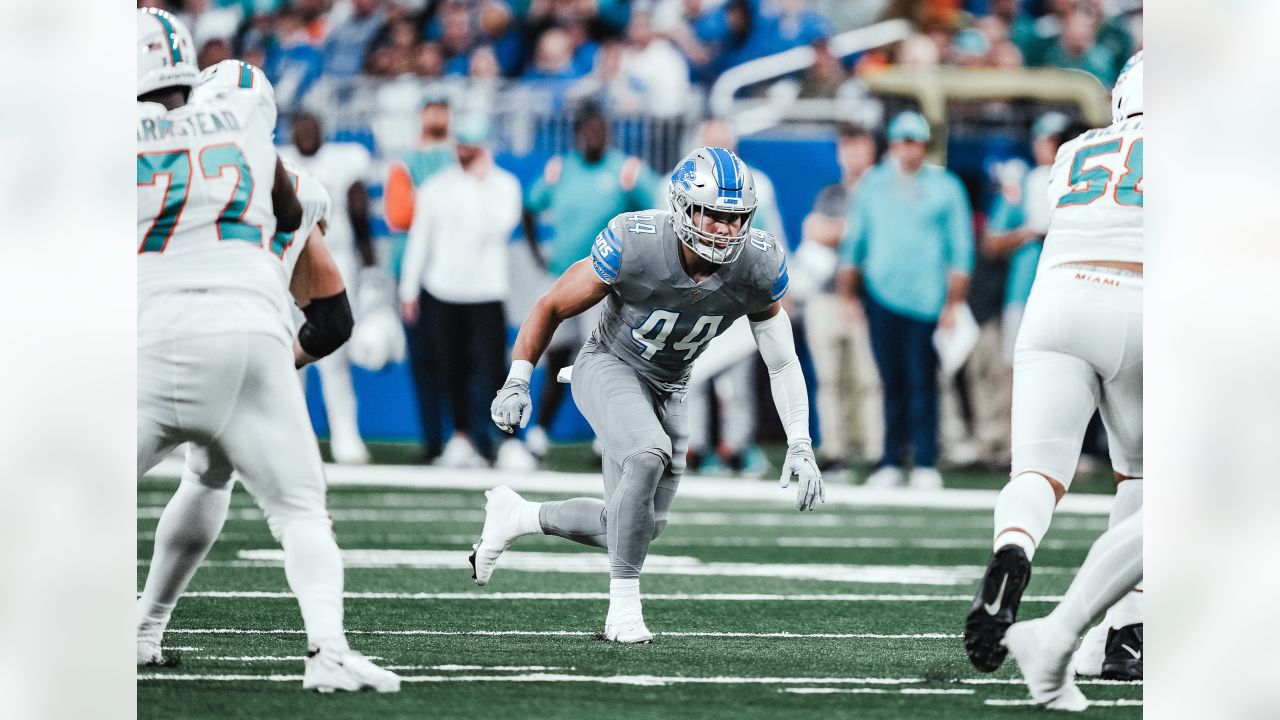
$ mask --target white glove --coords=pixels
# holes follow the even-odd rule
[[[796,506],[801,511],[813,509],[816,502],[825,502],[825,491],[821,474],[818,468],[810,443],[802,439],[790,444],[784,463],[779,487],[788,488],[793,474],[799,477]]]
[[[517,425],[521,428],[527,426],[531,413],[531,406],[530,386],[527,381],[516,378],[509,378],[497,394],[491,405],[491,418],[500,429],[508,433],[514,433]]]

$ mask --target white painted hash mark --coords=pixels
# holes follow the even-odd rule
[[[967,595],[844,594],[773,594],[739,593],[661,593],[642,595],[646,601],[771,602],[971,602],[973,598]],[[487,601],[522,600],[554,601],[571,600],[609,600],[609,593],[599,592],[466,592],[448,593],[356,592],[344,592],[345,599],[386,600],[464,600]],[[185,593],[183,597],[239,599],[293,599],[292,593],[285,591],[195,591]],[[1063,596],[1024,596],[1021,602],[1060,602]]]
[[[1119,700],[1089,700],[1088,703],[1090,707],[1139,707],[1144,705],[1143,700],[1117,699]],[[984,704],[990,706],[1004,706],[1008,707],[1021,706],[1034,706],[1038,704],[1034,701],[1029,699],[1023,700],[987,699]]]
[[[401,676],[402,682],[417,683],[478,682],[577,682],[622,685],[657,686],[684,684],[721,684],[794,685],[817,684],[888,685],[915,684],[925,682],[922,678],[865,678],[753,677],[723,676],[701,677],[677,676],[628,675],[597,676],[550,673],[529,673],[516,675],[437,675]],[[302,680],[300,675],[255,675],[249,674],[221,675],[150,673],[137,675],[137,681],[289,682]]]

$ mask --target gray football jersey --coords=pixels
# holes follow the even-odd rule
[[[726,330],[741,316],[763,311],[787,292],[788,280],[785,253],[771,234],[753,228],[737,261],[723,265],[708,278],[695,283],[684,269],[670,211],[651,210],[617,215],[597,237],[590,254],[598,277],[612,286],[599,322],[584,346],[585,351],[605,350],[626,362],[656,389],[666,392],[678,391],[686,384],[694,361],[714,338]]]

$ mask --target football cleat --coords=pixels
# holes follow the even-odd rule
[[[639,612],[630,613],[611,614],[606,618],[604,633],[597,635],[597,639],[628,644],[647,644],[653,642],[653,634],[647,629],[642,616]]]
[[[137,667],[172,667],[178,665],[178,657],[176,653],[167,654],[163,653],[159,642],[149,639],[137,638]]]
[[[1088,702],[1075,684],[1070,672],[1071,655],[1076,638],[1060,633],[1055,626],[1048,624],[1044,618],[1014,624],[1007,629],[1003,643],[1013,655],[1031,694],[1033,701],[1047,709],[1079,712],[1088,708]]]
[[[1143,680],[1143,623],[1138,623],[1125,626],[1118,629],[1110,629],[1107,636],[1105,651],[1105,659],[1101,666],[1101,677],[1104,679],[1130,682]]]
[[[1097,677],[1101,674],[1101,670],[1105,655],[1105,647],[1108,634],[1108,627],[1105,622],[1088,629],[1074,654],[1072,661],[1072,667],[1075,675],[1085,677]]]
[[[307,654],[303,684],[304,689],[327,693],[339,690],[346,691],[372,690],[381,693],[399,692],[401,680],[395,673],[380,668],[359,653],[345,648],[319,648],[311,647]]]
[[[878,468],[871,473],[866,480],[865,486],[869,488],[876,488],[880,489],[893,488],[897,488],[903,486],[904,480],[903,472],[900,467],[886,465]]]
[[[1031,565],[1022,549],[1014,545],[1006,545],[993,554],[965,623],[964,644],[971,663],[981,672],[993,672],[999,668],[1008,652],[1001,643],[1006,630],[1015,622],[1019,603],[1031,576]]]
[[[519,513],[526,501],[512,489],[504,485],[485,492],[486,502],[484,506],[486,517],[479,542],[473,545],[473,551],[469,558],[473,570],[472,579],[479,585],[487,585],[494,570],[498,559],[514,540],[531,532],[521,532],[519,524]]]

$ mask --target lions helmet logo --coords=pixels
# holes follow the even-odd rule
[[[680,165],[672,175],[671,180],[672,184],[679,184],[683,186],[685,190],[691,190],[695,184],[696,172],[696,164],[694,159],[690,158]]]

